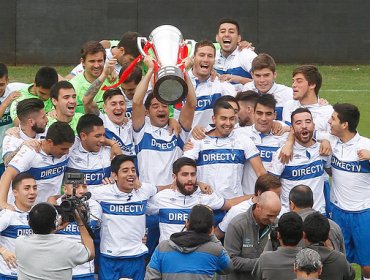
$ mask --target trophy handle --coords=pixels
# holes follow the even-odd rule
[[[185,39],[185,44],[190,44],[191,46],[191,52],[187,55],[190,57],[192,57],[194,55],[195,49],[196,41],[191,39],[187,39],[186,41]]]
[[[147,38],[143,37],[137,37],[137,45],[138,49],[142,56],[145,56],[149,54],[147,53],[145,53],[142,47],[142,43],[144,40],[145,44],[148,42]]]

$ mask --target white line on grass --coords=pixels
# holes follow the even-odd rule
[[[370,90],[366,90],[362,89],[356,90],[348,89],[348,90],[332,89],[321,89],[321,91],[332,92],[370,92]]]

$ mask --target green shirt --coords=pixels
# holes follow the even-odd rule
[[[76,112],[81,113],[85,113],[83,104],[82,99],[84,95],[87,91],[91,84],[91,83],[87,81],[84,75],[84,73],[80,73],[70,80],[70,82],[74,87],[77,97],[77,103]],[[104,92],[100,89],[105,85],[109,86],[114,84],[117,81],[115,81],[111,83],[106,79],[99,90],[94,99],[99,109],[99,110],[103,112],[103,96]]]
[[[13,120],[17,117],[17,113],[16,111],[18,103],[23,100],[32,98],[36,98],[40,99],[38,96],[31,93],[30,90],[33,85],[34,84],[30,84],[30,85],[20,90],[21,96],[12,102],[10,109],[10,115],[12,120],[15,121]],[[48,100],[44,101],[44,109],[46,113],[47,113],[53,110],[54,108],[50,98]]]
[[[70,126],[73,130],[76,136],[77,134],[76,128],[78,123],[80,117],[84,115],[83,113],[78,113],[76,112],[72,119],[69,123]],[[47,128],[49,128],[51,124],[55,123],[58,120],[49,116],[48,117],[48,121]]]

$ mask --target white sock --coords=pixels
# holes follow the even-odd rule
[[[363,280],[370,280],[370,278],[367,278],[363,277]]]

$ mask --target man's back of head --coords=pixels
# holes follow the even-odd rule
[[[280,242],[281,242],[283,246],[297,246],[297,245],[300,241],[303,235],[303,223],[302,219],[297,213],[293,212],[287,212],[281,216],[278,222],[278,230]]]
[[[58,214],[56,210],[52,204],[43,202],[38,204],[33,207],[29,214],[29,224],[35,234],[40,234],[44,235],[52,233],[56,229],[58,225]]]
[[[297,253],[294,265],[294,270],[297,276],[297,279],[318,279],[320,274],[321,274],[322,268],[322,264],[320,255],[315,251],[311,249],[307,248],[301,250],[301,251]]]
[[[330,225],[328,219],[318,212],[314,212],[306,217],[303,224],[304,235],[309,244],[318,244],[323,246],[325,241],[328,239],[330,230]]]
[[[297,185],[290,191],[289,196],[290,206],[290,210],[296,212],[303,209],[310,209],[312,208],[314,203],[313,198],[313,193],[310,187],[309,187],[305,185]]]
[[[213,212],[210,208],[204,205],[198,204],[193,207],[189,215],[189,219],[188,221],[187,228],[189,231],[193,231],[197,233],[210,234],[212,230],[214,217]]]

